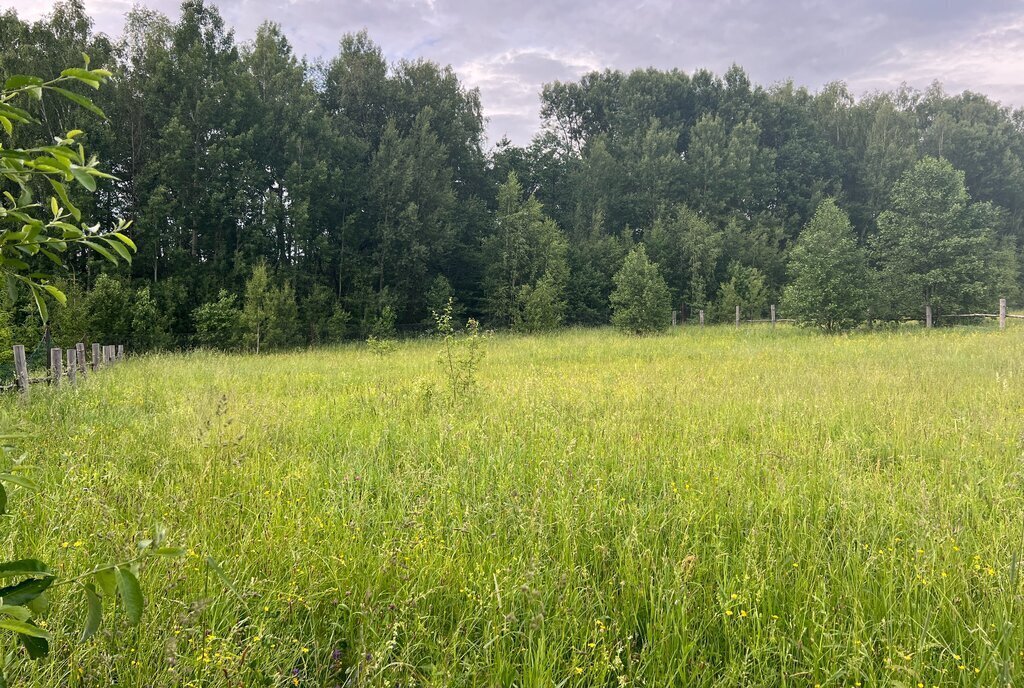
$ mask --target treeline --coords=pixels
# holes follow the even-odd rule
[[[212,5],[186,0],[176,23],[148,9],[134,9],[117,39],[95,33],[80,0],[64,0],[46,20],[26,24],[11,10],[0,16],[0,75],[52,75],[79,63],[83,52],[116,74],[110,85],[91,95],[109,119],[92,118],[71,104],[44,99],[37,126],[18,130],[27,145],[80,127],[107,169],[120,179],[75,199],[94,222],[133,217],[138,254],[131,268],[111,269],[97,255],[72,255],[66,282],[70,305],[53,311],[56,340],[122,341],[134,349],[193,345],[287,347],[422,329],[449,298],[487,326],[533,329],[610,323],[614,277],[635,245],[643,244],[668,288],[671,307],[730,318],[736,304],[753,316],[779,301],[809,313],[832,302],[814,303],[815,294],[842,287],[856,308],[825,327],[918,316],[925,301],[941,314],[990,306],[995,298],[1020,295],[1018,265],[1024,218],[1024,111],[1011,111],[979,94],[903,89],[855,99],[840,82],[814,93],[790,83],[759,87],[736,65],[721,76],[707,71],[604,71],[542,89],[543,131],[525,148],[503,141],[485,152],[483,115],[477,91],[466,88],[450,68],[419,60],[389,63],[365,32],[342,36],[336,56],[312,63],[297,56],[277,25],[264,24],[252,42],[239,43]],[[23,338],[34,334],[30,308],[21,297],[7,295],[7,327]],[[843,285],[830,284],[829,268],[848,266]]]

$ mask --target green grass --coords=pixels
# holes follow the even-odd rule
[[[6,422],[34,434],[27,459],[46,488],[35,496],[15,489],[3,555],[38,555],[68,573],[133,553],[133,543],[166,523],[172,542],[191,548],[185,561],[156,561],[141,572],[148,607],[140,627],[108,615],[105,633],[84,644],[76,640],[84,613],[76,595],[56,596],[48,617],[57,641],[52,659],[15,667],[27,683],[43,686],[733,686],[1024,685],[1024,589],[1017,571],[1024,540],[1024,340],[1021,329],[962,328],[829,338],[789,329],[720,327],[638,339],[603,330],[488,340],[474,397],[452,408],[443,402],[437,341],[407,342],[385,358],[355,346],[320,352],[255,357],[202,354],[139,357],[94,377],[76,391],[34,389],[28,403],[3,402]],[[219,561],[232,590],[205,561]]]

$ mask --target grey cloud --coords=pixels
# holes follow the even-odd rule
[[[575,79],[590,69],[648,67],[693,69],[705,66],[721,73],[734,61],[745,67],[755,81],[768,84],[791,78],[814,89],[831,80],[844,79],[856,93],[908,83],[921,88],[940,78],[950,90],[977,89],[1010,105],[1024,105],[1024,88],[1018,79],[1024,65],[1024,8],[1019,0],[847,0],[842,2],[825,0],[645,0],[638,3],[607,0],[532,0],[516,3],[483,0],[213,0],[242,41],[252,36],[258,24],[267,18],[282,24],[297,50],[312,57],[330,57],[342,34],[365,27],[391,59],[421,56],[453,65],[468,86],[479,88],[492,142],[507,133],[516,143],[525,143],[538,128],[538,93],[544,81]],[[100,29],[116,35],[130,0],[85,0]],[[8,0],[0,0],[27,15],[41,15],[53,0]],[[142,0],[146,4],[174,16],[177,0]]]

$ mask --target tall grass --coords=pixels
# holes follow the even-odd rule
[[[4,421],[34,435],[27,454],[45,491],[15,494],[3,554],[34,553],[73,573],[90,558],[120,558],[160,522],[190,553],[184,562],[158,562],[141,572],[149,606],[139,628],[115,619],[104,636],[82,645],[73,624],[51,628],[58,638],[53,659],[17,669],[39,686],[764,686],[959,686],[1024,684],[1024,590],[1018,570],[1024,539],[1024,379],[1024,341],[1019,330],[955,329],[828,338],[788,329],[722,327],[637,339],[602,330],[489,340],[475,394],[454,407],[445,403],[436,342],[409,342],[383,357],[361,347],[258,357],[204,354],[140,357],[91,378],[76,391],[34,389],[28,403],[3,402]],[[72,600],[56,597],[51,619],[74,617]]]

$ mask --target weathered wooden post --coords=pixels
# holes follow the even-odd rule
[[[703,309],[699,309],[699,324],[700,326],[704,326],[705,322],[705,313]]]
[[[1006,318],[1007,314],[1006,299],[1004,298],[1000,298],[999,303],[999,326],[1000,330],[1005,330],[1006,326]]]
[[[20,392],[27,395],[29,389],[29,383],[26,354],[24,345],[18,344],[13,346],[14,362],[17,385]]]
[[[92,367],[94,372],[100,370],[101,366],[101,345],[97,343],[92,343],[91,347],[92,351]]]
[[[925,309],[925,314],[926,328],[932,328],[932,308],[930,304],[926,304]]]
[[[59,386],[61,381],[63,365],[63,352],[60,347],[50,348],[50,383],[54,386]]]
[[[71,386],[75,386],[77,382],[77,348],[66,349],[66,357],[67,361],[66,370],[68,381]]]
[[[738,304],[735,308],[735,326],[738,328],[740,325],[740,307]]]
[[[76,356],[78,367],[82,377],[85,378],[87,373],[87,364],[85,352],[85,347],[84,343],[78,343],[76,346]]]
[[[116,356],[118,361],[123,360],[124,354],[124,347],[122,344],[118,344],[116,350]]]
[[[776,324],[776,308],[775,304],[771,304],[770,309],[770,314],[771,324],[774,328]]]
[[[672,312],[672,319],[671,323],[673,327],[677,327],[677,321],[678,311],[674,310]]]

